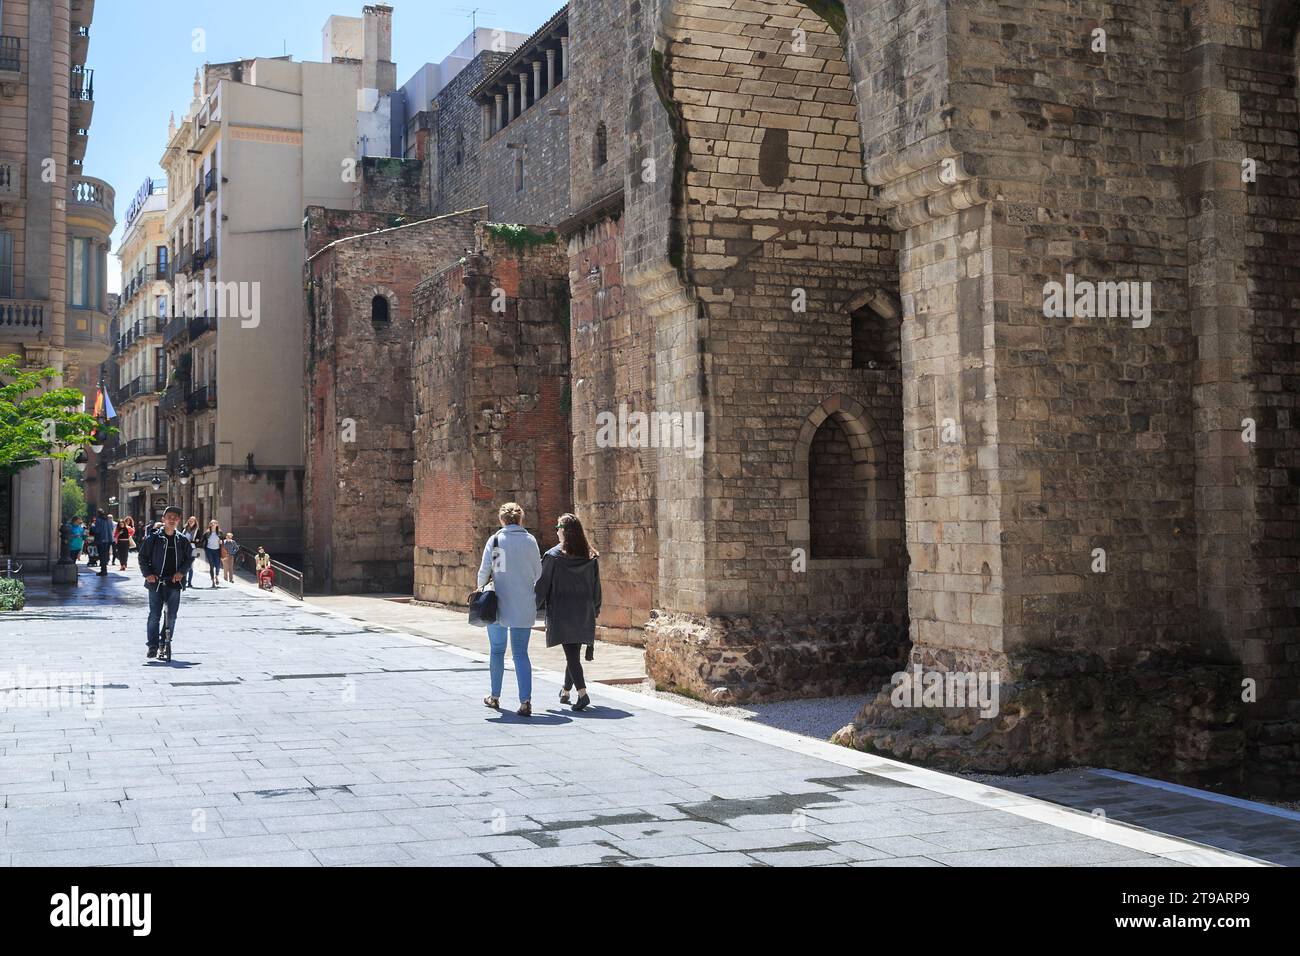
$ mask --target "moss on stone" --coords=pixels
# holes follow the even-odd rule
[[[545,233],[539,233],[524,225],[499,223],[490,223],[485,225],[486,231],[495,239],[504,243],[519,253],[541,245],[554,243],[557,239],[557,233],[552,230]]]

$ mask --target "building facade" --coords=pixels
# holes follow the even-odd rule
[[[0,6],[0,351],[20,355],[29,367],[55,369],[55,386],[81,387],[83,369],[96,367],[107,358],[111,347],[106,282],[110,236],[115,226],[113,189],[106,183],[84,175],[82,166],[94,110],[94,75],[86,65],[94,4],[90,0],[12,0]],[[0,482],[0,551],[32,571],[47,570],[59,557],[61,463],[43,460]]]
[[[301,561],[304,442],[303,319],[306,305],[300,271],[305,257],[303,211],[310,206],[350,209],[353,202],[362,116],[372,111],[375,91],[391,92],[389,7],[366,7],[363,25],[368,53],[357,61],[339,51],[326,63],[261,58],[206,66],[196,81],[193,100],[182,122],[172,124],[162,164],[169,181],[166,221],[174,279],[164,345],[173,374],[161,402],[167,442],[171,495],[188,513],[232,529],[252,547],[261,546],[292,565]],[[350,33],[341,26],[335,32],[338,44],[348,44]]]
[[[118,492],[117,519],[130,515],[138,525],[160,519],[167,505],[167,436],[158,404],[170,374],[162,341],[169,314],[170,250],[165,229],[166,191],[147,180],[130,210],[135,215],[127,224],[118,253],[122,271],[121,295],[116,316],[118,333],[112,356],[117,367],[117,386],[111,393],[117,416],[113,424],[120,430],[111,456]]]

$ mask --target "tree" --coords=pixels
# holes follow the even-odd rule
[[[100,440],[117,431],[110,426],[100,423],[82,410],[84,398],[79,389],[67,387],[45,390],[58,374],[53,367],[39,370],[22,367],[18,355],[0,355],[0,476],[11,476],[45,459],[58,459],[71,464],[81,446],[91,443],[97,428]]]
[[[66,522],[77,516],[87,517],[87,502],[81,481],[65,475],[62,486],[62,506],[61,511],[62,519]]]

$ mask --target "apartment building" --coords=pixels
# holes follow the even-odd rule
[[[138,522],[160,519],[167,505],[167,440],[159,407],[162,392],[167,383],[169,370],[162,339],[170,312],[170,252],[166,231],[167,190],[146,179],[128,211],[128,221],[119,252],[122,280],[113,358],[117,368],[117,385],[113,392],[119,432],[111,463],[116,473],[118,493],[117,517],[130,516]]]
[[[354,32],[343,17],[329,62],[294,62],[291,58],[251,59],[204,66],[196,78],[192,101],[182,121],[172,121],[161,165],[169,178],[164,220],[172,269],[171,314],[162,338],[167,362],[176,371],[160,403],[171,499],[202,521],[216,519],[252,547],[260,545],[287,561],[298,559],[302,541],[303,425],[303,209],[313,205],[352,208],[359,128],[380,97],[392,91],[391,8],[374,6],[361,19],[363,58],[351,57]]]
[[[56,369],[56,385],[85,386],[82,370],[101,364],[111,350],[106,281],[110,236],[115,226],[113,189],[106,183],[84,175],[82,167],[94,110],[94,74],[87,66],[94,0],[5,0],[0,5],[0,353],[20,355],[28,366]],[[45,460],[30,464],[14,476],[0,476],[0,554],[22,563],[27,571],[48,570],[58,558],[61,463]]]

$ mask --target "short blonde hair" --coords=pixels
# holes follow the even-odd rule
[[[499,517],[508,524],[521,524],[524,516],[524,510],[518,503],[512,502],[507,502],[500,507],[499,512]]]

